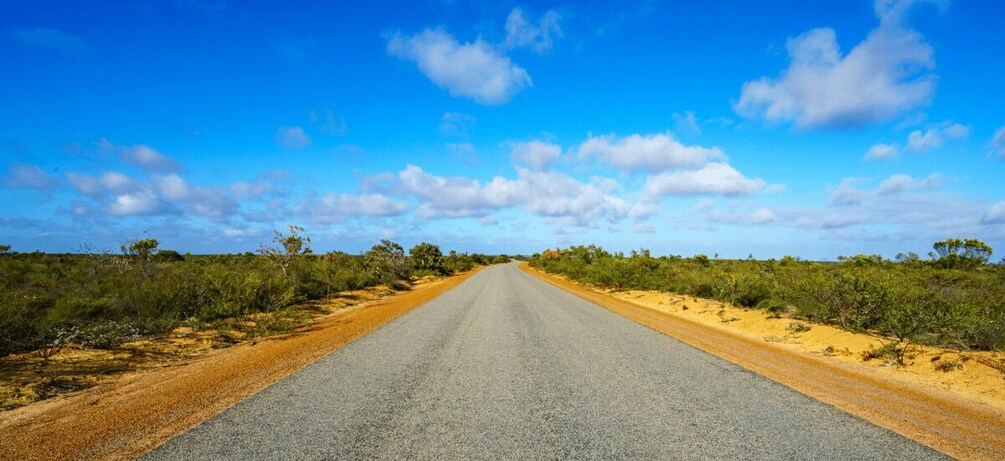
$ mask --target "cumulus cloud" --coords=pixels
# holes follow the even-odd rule
[[[41,190],[48,190],[58,186],[59,182],[56,178],[50,175],[37,166],[20,163],[12,163],[8,165],[8,173],[2,178],[2,183],[5,187],[16,188],[23,188]]]
[[[427,218],[440,216],[455,217],[480,216],[495,210],[512,206],[518,202],[519,191],[517,185],[513,182],[497,176],[484,185],[479,181],[463,177],[447,178],[432,175],[413,165],[408,165],[405,170],[400,171],[395,179],[398,187],[405,192],[419,198],[422,203],[417,211],[419,217]]]
[[[481,104],[495,105],[508,102],[513,95],[531,86],[533,82],[527,72],[494,47],[480,38],[473,42],[461,44],[443,29],[427,29],[420,33],[407,37],[400,34],[394,35],[388,42],[387,49],[390,54],[400,58],[416,62],[420,71],[437,85],[448,90],[454,97],[468,97]]]
[[[675,126],[674,131],[681,134],[688,135],[700,135],[701,131],[699,121],[694,111],[687,111],[683,114],[677,113],[672,114],[672,118]]]
[[[276,133],[276,140],[279,145],[285,148],[292,149],[301,149],[311,145],[311,138],[300,126],[292,126],[290,127],[280,127]]]
[[[116,171],[106,171],[98,175],[70,171],[66,175],[69,182],[77,192],[94,202],[98,207],[93,207],[83,202],[75,202],[74,212],[79,215],[90,215],[95,210],[99,209],[116,216],[174,213],[211,218],[215,220],[225,220],[239,215],[239,201],[259,198],[276,190],[270,181],[283,179],[282,172],[272,172],[261,175],[252,182],[237,181],[225,187],[193,185],[177,173],[159,174],[150,174],[145,177],[131,177]]]
[[[997,128],[990,142],[990,155],[994,158],[1005,159],[1005,126]]]
[[[776,220],[775,213],[769,209],[762,207],[757,208],[753,210],[741,210],[719,211],[710,207],[700,211],[706,211],[706,217],[709,221],[717,223],[726,224],[757,225],[767,224]]]
[[[880,24],[861,42],[843,56],[838,45],[835,30],[828,28],[815,29],[788,40],[786,45],[791,63],[777,78],[763,78],[745,83],[734,109],[742,116],[777,122],[793,121],[800,127],[835,127],[861,125],[887,120],[903,112],[926,104],[931,100],[936,84],[934,52],[919,33],[904,27],[902,17],[910,6],[916,2],[912,0],[878,0],[875,5]]]
[[[830,204],[835,205],[851,205],[859,203],[867,196],[866,192],[854,186],[862,180],[856,178],[844,178],[836,189],[831,192]]]
[[[552,164],[560,158],[562,150],[561,146],[546,142],[535,140],[525,142],[514,142],[510,143],[511,151],[511,158],[514,163],[526,166],[533,170],[545,170]]]
[[[334,193],[328,192],[319,197],[308,197],[293,207],[294,212],[313,222],[324,223],[335,223],[344,221],[347,217],[368,216],[376,216],[383,217],[399,215],[407,211],[408,207],[405,203],[396,202],[381,194],[358,194]]]
[[[971,128],[951,121],[946,121],[925,130],[915,130],[910,133],[907,142],[907,150],[913,152],[921,152],[942,147],[944,139],[963,139],[968,138],[971,132]]]
[[[942,138],[937,130],[933,129],[930,129],[924,132],[917,130],[910,133],[907,144],[907,149],[914,152],[919,152],[937,148],[942,146]]]
[[[832,190],[830,204],[835,205],[857,205],[869,199],[900,194],[907,192],[928,189],[933,189],[939,186],[944,178],[938,172],[921,179],[915,179],[911,176],[906,174],[894,174],[888,177],[874,190],[864,190],[855,186],[863,180],[858,178],[844,178],[838,187]]]
[[[183,171],[184,167],[174,159],[159,152],[148,145],[142,144],[130,146],[118,145],[113,144],[106,138],[102,138],[97,142],[98,146],[101,151],[110,153],[114,152],[119,153],[121,162],[138,167],[148,173],[173,173]]]
[[[990,205],[980,221],[984,224],[1005,224],[1005,201],[1001,201]]]
[[[70,183],[80,192],[86,195],[98,195],[106,193],[118,194],[132,191],[137,188],[133,180],[124,174],[112,171],[107,171],[96,177],[89,175],[80,173],[72,172],[67,173],[67,177]]]
[[[698,169],[660,173],[649,177],[644,186],[644,193],[650,197],[702,195],[742,196],[755,193],[763,189],[767,183],[762,179],[749,179],[728,164],[714,162],[709,163]]]
[[[452,112],[442,114],[438,128],[439,133],[446,136],[466,137],[471,135],[475,128],[477,122],[476,118],[468,114]]]
[[[563,35],[559,24],[560,16],[556,11],[549,11],[542,15],[535,25],[526,18],[522,9],[518,7],[512,10],[508,16],[505,27],[507,35],[502,47],[507,48],[529,48],[537,53],[544,53],[553,47],[555,37],[559,38]]]
[[[52,28],[44,27],[36,27],[28,29],[13,29],[11,32],[14,38],[25,44],[33,46],[65,52],[83,52],[89,50],[90,47],[86,41],[78,36]]]
[[[577,148],[578,154],[582,157],[596,156],[605,164],[629,173],[641,171],[656,173],[670,169],[683,167],[692,168],[701,166],[711,160],[723,160],[727,156],[718,148],[709,148],[698,146],[685,146],[668,133],[644,135],[636,134],[618,139],[615,135],[591,136]]]
[[[152,214],[158,211],[161,205],[160,200],[154,192],[149,190],[145,190],[137,192],[119,195],[109,204],[108,209],[109,213],[119,216]]]
[[[879,143],[870,147],[865,156],[865,160],[888,160],[893,159],[899,156],[900,152],[899,146],[895,144],[887,144]]]
[[[613,223],[626,217],[641,219],[654,215],[657,208],[647,204],[631,205],[622,199],[605,192],[603,184],[584,184],[571,177],[560,173],[532,171],[520,169],[518,175],[519,190],[523,192],[523,207],[531,212],[545,217],[562,218],[568,223],[580,226],[593,227],[600,221]]]
[[[886,195],[895,194],[920,189],[930,189],[938,186],[942,182],[942,177],[939,173],[934,173],[923,179],[916,180],[909,175],[903,174],[894,174],[887,178],[879,187],[876,192],[877,195]]]
[[[379,182],[394,181],[390,186],[396,193],[409,195],[418,199],[420,204],[416,211],[419,218],[453,217],[485,217],[498,210],[517,207],[542,217],[558,219],[565,224],[594,227],[600,222],[615,222],[623,218],[644,219],[656,213],[658,208],[650,204],[630,204],[611,193],[617,186],[609,181],[599,180],[589,183],[584,183],[562,173],[530,170],[518,167],[516,179],[497,177],[487,182],[461,177],[447,178],[433,175],[414,165],[410,165],[392,178],[383,178]]]

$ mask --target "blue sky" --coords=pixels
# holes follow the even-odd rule
[[[303,224],[318,250],[362,251],[384,237],[410,246],[423,240],[461,251],[531,253],[549,247],[596,243],[613,250],[648,248],[657,253],[826,259],[858,253],[928,252],[933,242],[949,237],[981,238],[1005,254],[1005,33],[1005,7],[994,1],[853,0],[806,2],[552,2],[418,1],[404,8],[396,2],[241,2],[221,0],[91,2],[7,1],[0,6],[0,238],[19,251],[78,251],[81,247],[116,248],[124,241],[151,235],[168,248],[196,253],[253,251],[287,224]]]

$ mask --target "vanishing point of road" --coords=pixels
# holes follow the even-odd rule
[[[520,271],[515,263],[489,267],[440,297],[321,359],[148,453],[145,459],[440,459],[945,459],[939,453],[610,312]]]

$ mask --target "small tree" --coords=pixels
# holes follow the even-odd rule
[[[293,225],[288,225],[289,235],[284,235],[276,229],[273,241],[277,246],[273,246],[261,245],[258,251],[259,254],[266,257],[278,267],[279,267],[285,276],[287,275],[287,270],[289,266],[298,256],[311,253],[310,245],[311,241],[310,237],[303,235],[304,227]]]
[[[409,274],[408,266],[408,262],[403,249],[400,245],[392,241],[384,239],[380,244],[374,246],[364,255],[367,265],[374,273],[382,283],[393,283],[399,280],[408,278]]]
[[[433,271],[439,273],[445,273],[447,272],[444,266],[443,257],[442,253],[439,247],[433,244],[423,242],[409,249],[409,255],[412,261],[413,268],[417,270]]]
[[[11,248],[13,247],[9,244],[4,244],[0,245],[0,255],[7,254],[11,253]]]
[[[137,241],[128,242],[128,246],[122,244],[121,249],[124,255],[135,256],[142,261],[148,261],[152,256],[156,254],[159,243],[156,239],[150,238],[135,240]]]
[[[964,240],[952,238],[934,243],[932,248],[936,251],[928,254],[934,259],[935,266],[946,268],[973,269],[986,263],[990,258],[993,252],[992,248],[983,241],[976,239],[968,239]]]
[[[157,253],[157,249],[159,242],[153,238],[146,238],[128,242],[128,245],[123,244],[120,248],[124,256],[123,261],[124,266],[123,269],[126,269],[134,263],[147,277],[153,277],[154,268],[151,264],[151,260]]]

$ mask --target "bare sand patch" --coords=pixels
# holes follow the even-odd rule
[[[603,290],[607,294],[673,316],[686,319],[716,329],[771,343],[778,347],[822,357],[838,363],[856,367],[866,367],[889,378],[942,389],[1005,410],[1005,354],[989,351],[961,351],[921,345],[908,345],[905,363],[901,365],[890,358],[863,359],[867,353],[895,340],[866,333],[855,333],[832,326],[784,316],[773,318],[762,310],[737,308],[717,301],[669,293],[633,290],[625,291]]]

